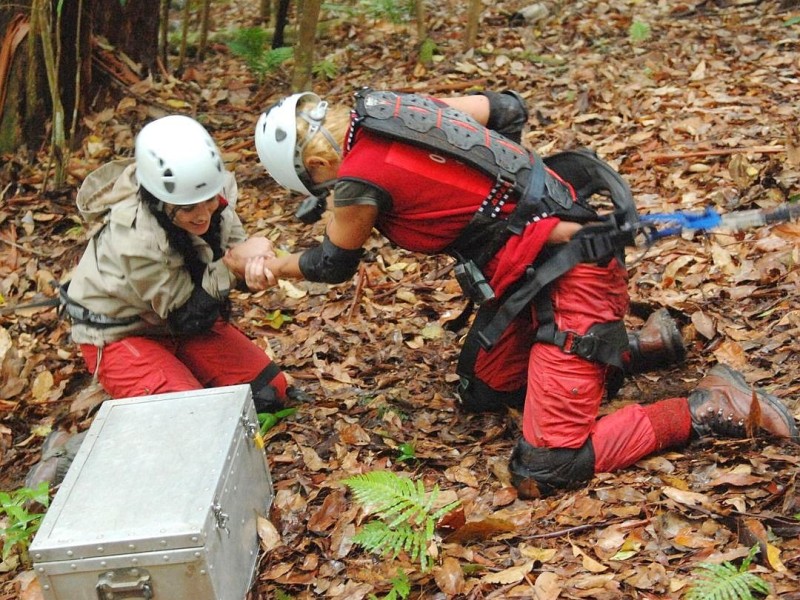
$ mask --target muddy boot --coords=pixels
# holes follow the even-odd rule
[[[62,482],[80,447],[86,432],[72,435],[62,430],[57,430],[50,433],[45,440],[40,461],[31,468],[26,476],[24,486],[33,490],[43,482],[48,482],[51,488]]]
[[[778,398],[762,391],[751,388],[740,373],[723,364],[718,364],[700,381],[696,389],[688,396],[688,400],[694,433],[699,437],[715,434],[728,437],[744,437],[748,436],[747,423],[751,416],[751,410],[754,402],[758,402],[759,416],[754,426],[774,436],[791,439],[796,442],[800,442],[800,438],[793,417]]]
[[[629,375],[646,372],[667,367],[684,361],[686,352],[683,340],[676,324],[666,309],[662,308],[652,313],[640,331],[628,333],[630,355],[625,365],[625,373]]]

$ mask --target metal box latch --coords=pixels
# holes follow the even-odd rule
[[[133,599],[150,600],[154,597],[152,587],[150,574],[146,570],[139,568],[124,568],[103,572],[98,578],[96,589],[99,600],[112,600]]]

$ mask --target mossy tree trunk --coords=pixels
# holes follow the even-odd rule
[[[0,4],[0,45],[11,34],[10,25],[22,19],[31,26],[24,41],[17,45],[13,53],[6,53],[5,81],[0,81],[0,86],[6,89],[5,101],[0,108],[0,152],[12,152],[26,147],[31,155],[51,148],[55,111],[63,113],[64,147],[53,151],[54,160],[68,159],[69,147],[79,142],[80,132],[77,126],[82,115],[89,111],[103,108],[115,101],[113,82],[92,57],[99,45],[109,45],[141,66],[141,77],[155,70],[159,45],[159,10],[152,0],[75,0],[60,2],[56,0],[19,0]]]

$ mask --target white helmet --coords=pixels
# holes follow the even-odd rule
[[[162,202],[174,205],[192,205],[211,199],[223,189],[225,175],[223,163],[217,146],[205,128],[192,118],[182,115],[171,115],[153,121],[145,126],[136,137],[135,148],[136,176],[140,185]]]
[[[337,153],[341,154],[341,149],[323,125],[329,104],[312,92],[302,92],[284,98],[261,115],[257,123],[255,133],[255,142],[258,155],[262,164],[279,184],[293,191],[309,195],[315,195],[331,185],[331,181],[320,185],[313,182],[304,164],[302,155],[305,147],[318,131],[323,133]],[[301,143],[297,143],[297,119],[298,115],[310,124],[305,138]],[[310,111],[297,112],[297,107],[306,97],[317,103]]]

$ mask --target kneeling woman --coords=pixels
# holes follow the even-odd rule
[[[76,198],[82,214],[89,219],[103,217],[102,227],[92,238],[62,295],[72,322],[72,339],[79,345],[88,368],[112,397],[121,398],[250,383],[259,413],[282,403],[287,393],[287,378],[265,353],[229,321],[229,292],[239,282],[263,288],[263,273],[247,273],[246,258],[259,255],[274,257],[271,241],[263,237],[248,238],[234,208],[237,190],[234,176],[225,169],[216,144],[202,125],[187,116],[171,115],[146,124],[135,140],[135,159],[108,163],[87,177]]]

